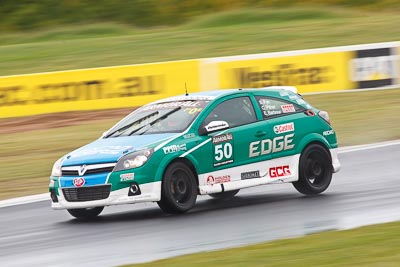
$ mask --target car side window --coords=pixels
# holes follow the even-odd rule
[[[263,118],[264,120],[273,117],[297,112],[302,111],[303,108],[299,106],[292,103],[281,100],[276,98],[272,98],[263,96],[256,96],[256,99],[259,106],[262,112]]]
[[[212,121],[227,121],[230,127],[234,127],[242,125],[251,123],[257,121],[255,111],[252,103],[249,97],[240,97],[231,99],[225,101],[220,104],[211,111],[204,121],[203,125],[206,125]]]

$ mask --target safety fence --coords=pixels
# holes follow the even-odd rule
[[[371,44],[303,50],[190,60],[123,66],[10,76],[0,77],[0,118],[15,117],[67,111],[90,110],[130,107],[136,107],[160,98],[185,93],[185,82],[189,92],[231,88],[257,88],[278,85],[289,85],[296,86],[300,93],[324,92],[356,89],[397,87],[400,83],[400,42]]]

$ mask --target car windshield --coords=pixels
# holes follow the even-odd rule
[[[124,136],[150,134],[176,132],[181,132],[185,130],[210,101],[195,101],[178,101],[152,104],[144,106],[138,109],[124,118],[107,132],[105,138]]]

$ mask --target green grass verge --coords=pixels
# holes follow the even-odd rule
[[[65,127],[11,134],[0,134],[0,169],[2,169],[0,176],[0,199],[15,197],[47,192],[49,180],[49,175],[54,161],[71,151],[96,139],[108,128],[112,126],[117,120],[105,120],[92,123],[83,122],[82,125]]]
[[[400,93],[400,89],[395,89],[391,90],[382,90],[359,92],[330,94],[312,95],[304,96],[304,98],[314,106],[319,109],[325,110],[329,112],[332,125],[337,134],[339,145],[342,146],[371,143],[392,140],[400,139],[400,107],[399,103]]]
[[[48,179],[53,163],[60,157],[78,147],[98,138],[106,129],[115,123],[118,119],[109,119],[107,120],[90,122],[84,121],[81,125],[11,134],[0,134],[0,199],[47,192]],[[400,88],[395,90],[373,91],[316,95],[305,96],[306,100],[313,104],[317,108],[327,110],[330,114],[333,126],[337,133],[340,145],[352,145],[391,140],[400,139],[400,120],[398,116],[400,109],[398,102],[400,94]]]
[[[157,261],[145,264],[131,265],[126,266],[144,267],[149,266],[153,267],[166,266],[182,267],[195,266],[241,267],[250,266],[254,267],[261,266],[285,267],[289,266],[293,267],[314,266],[345,266],[382,267],[399,266],[400,260],[400,222],[364,227],[352,230],[328,232],[320,233],[300,238],[283,240],[231,249],[189,255]]]
[[[35,32],[11,34],[2,34],[0,41],[0,75],[7,75],[82,68],[130,64],[233,55],[325,47],[375,42],[394,41],[400,36],[400,28],[397,23],[400,19],[400,12],[383,10],[379,12],[365,11],[328,6],[302,7],[245,9],[202,16],[183,25],[174,27],[170,26],[146,29],[113,23],[71,26]]]

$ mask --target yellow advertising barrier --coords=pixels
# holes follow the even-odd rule
[[[307,54],[283,53],[277,53],[265,54],[265,58],[261,55],[252,55],[210,59],[202,63],[201,68],[204,75],[211,70],[218,75],[217,79],[201,79],[201,86],[202,90],[208,90],[212,88],[255,88],[271,86],[286,85],[296,86],[300,93],[334,91],[354,88],[354,84],[349,78],[349,72],[348,63],[353,55],[351,52],[332,52],[313,54]]]
[[[194,60],[172,62],[92,69],[25,75],[0,77],[0,118],[15,117],[48,113],[83,110],[92,110],[140,106],[149,102],[168,96],[185,93],[185,82],[187,83],[190,92],[199,91],[199,60]]]
[[[184,93],[186,81],[190,92],[232,88],[255,88],[280,85],[296,86],[300,93],[309,93],[368,88],[381,88],[398,85],[400,79],[399,68],[399,42],[371,44],[293,51],[247,55],[136,65],[25,75],[0,77],[0,118],[14,117],[66,111],[89,110],[130,107],[136,107],[161,98]]]

